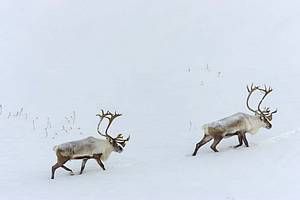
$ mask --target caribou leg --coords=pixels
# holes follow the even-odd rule
[[[51,179],[54,179],[54,176],[56,169],[60,167],[60,165],[61,164],[57,163],[56,164],[52,166],[52,174]]]
[[[104,166],[104,165],[100,159],[96,159],[97,162],[103,170],[106,170]]]
[[[51,179],[54,179],[54,175],[57,168],[58,169],[60,167],[64,168],[66,170],[71,172],[72,173],[74,172],[70,169],[64,166],[64,165],[69,159],[70,158],[60,157],[59,157],[57,162],[56,164],[52,166],[52,174]]]
[[[81,167],[80,174],[82,174],[85,167],[86,163],[88,160],[88,158],[84,158],[86,159],[83,159]]]
[[[68,171],[72,174],[70,175],[74,175],[73,171],[67,167],[63,165],[61,167],[67,171]]]
[[[192,155],[192,156],[196,156],[197,152],[201,146],[202,146],[211,140],[212,140],[212,137],[208,135],[204,135],[204,136],[201,141],[197,143],[194,151]]]
[[[243,141],[246,146],[246,147],[250,147],[249,146],[246,136],[246,133],[244,133],[246,132],[242,133],[242,137]]]
[[[216,148],[216,147],[220,142],[223,138],[222,136],[216,136],[218,137],[214,137],[214,140],[212,145],[210,146],[213,151],[218,152],[219,152]]]
[[[236,134],[238,135],[239,144],[235,146],[234,147],[234,148],[238,148],[238,147],[242,146],[243,142],[243,135],[240,133]]]
[[[97,162],[102,169],[105,170],[106,170],[103,163],[102,163],[101,159],[100,159],[102,154],[95,154],[93,157]]]

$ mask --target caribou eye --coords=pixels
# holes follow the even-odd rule
[[[260,119],[263,121],[264,119],[261,115]]]

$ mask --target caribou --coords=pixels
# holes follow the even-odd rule
[[[64,165],[67,161],[72,160],[78,160],[78,159],[82,160],[81,171],[80,169],[80,174],[82,174],[85,167],[86,163],[89,159],[95,159],[101,168],[105,171],[105,167],[102,161],[107,160],[110,155],[113,151],[116,152],[121,153],[126,144],[130,138],[130,134],[125,140],[122,134],[118,134],[117,137],[113,137],[107,133],[112,123],[119,116],[123,115],[115,112],[114,114],[108,111],[105,113],[102,109],[100,113],[96,115],[100,117],[100,119],[97,127],[97,131],[100,135],[105,137],[105,139],[100,139],[92,137],[88,137],[81,140],[73,141],[54,146],[53,150],[55,151],[57,158],[57,163],[52,166],[52,174],[51,179],[54,179],[54,176],[56,169],[60,168],[60,167],[68,171],[73,175],[74,175],[73,171]],[[105,119],[109,120],[104,134],[100,131],[100,127],[101,123]]]
[[[195,157],[200,147],[204,145],[213,139],[213,143],[210,147],[214,152],[218,152],[216,147],[220,142],[223,138],[227,138],[233,136],[238,136],[239,144],[233,147],[236,148],[242,146],[243,142],[247,148],[249,145],[246,137],[246,133],[254,134],[258,132],[260,128],[272,129],[272,125],[271,123],[273,114],[277,112],[277,108],[275,111],[271,111],[269,107],[261,109],[261,105],[266,96],[270,94],[273,91],[271,87],[264,87],[254,86],[252,83],[251,87],[247,86],[248,96],[246,101],[246,105],[249,111],[253,112],[253,116],[248,114],[239,112],[223,119],[210,123],[202,125],[202,128],[204,132],[204,136],[201,141],[197,143],[194,151],[192,155]],[[249,102],[250,97],[255,91],[259,91],[264,94],[259,102],[256,110],[250,107]]]

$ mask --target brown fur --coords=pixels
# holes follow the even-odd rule
[[[217,137],[221,135],[226,132],[226,129],[221,127],[214,128],[210,127],[209,126],[208,131],[212,137]]]

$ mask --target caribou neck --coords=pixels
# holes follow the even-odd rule
[[[104,151],[101,157],[101,160],[105,161],[105,159],[106,161],[114,149],[112,144],[108,141],[108,140],[107,138],[105,141],[106,146],[105,144],[106,148],[105,147]]]
[[[252,134],[256,134],[259,130],[261,128],[265,126],[261,119],[260,120],[260,116],[256,115],[255,116],[251,115],[249,115],[251,119],[250,121],[249,119],[249,123],[251,123],[250,126],[251,127],[252,127],[248,132]]]

